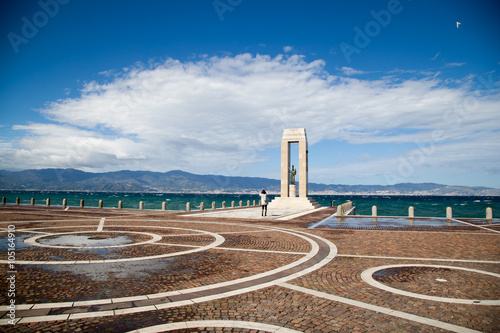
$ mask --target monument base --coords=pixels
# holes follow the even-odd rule
[[[268,206],[269,209],[313,209],[321,207],[316,201],[309,197],[277,197],[271,201]]]

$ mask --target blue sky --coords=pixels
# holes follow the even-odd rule
[[[101,1],[55,0],[21,1],[7,0],[0,3],[0,113],[0,169],[74,168],[92,172],[114,171],[123,169],[161,171],[180,169],[193,173],[280,178],[280,138],[284,128],[306,127],[309,143],[309,181],[330,184],[391,184],[403,182],[435,182],[453,185],[486,186],[500,188],[500,42],[500,4],[496,1],[317,1],[184,0],[180,1]]]

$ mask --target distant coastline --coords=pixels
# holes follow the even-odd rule
[[[0,188],[4,191],[10,190],[19,191],[49,191],[123,193],[165,193],[204,194],[253,194],[264,188],[270,193],[276,195],[280,194],[280,180],[274,179],[254,177],[232,177],[217,175],[199,175],[177,170],[162,173],[145,171],[122,171],[102,173],[93,173],[72,169],[41,169],[39,170],[27,170],[14,172],[6,171],[0,171]],[[432,183],[403,183],[391,185],[349,185],[308,183],[309,195],[355,195],[382,196],[386,195],[403,196],[500,196],[500,189],[491,188],[480,186],[454,186]]]

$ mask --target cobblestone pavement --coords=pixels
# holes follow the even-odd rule
[[[498,225],[472,219],[457,227],[429,228],[404,228],[395,230],[307,227],[331,215],[335,209],[329,208],[287,220],[267,218],[243,218],[193,214],[182,212],[76,208],[65,211],[59,208],[6,205],[0,207],[0,289],[0,332],[339,332],[500,332],[500,234]],[[9,260],[9,241],[15,237],[15,262]],[[6,306],[15,301],[15,312]]]

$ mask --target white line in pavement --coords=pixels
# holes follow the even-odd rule
[[[106,218],[101,218],[100,221],[99,226],[98,224],[97,232],[102,232],[103,230],[105,219]]]
[[[379,256],[360,255],[338,254],[337,253],[337,257],[343,257],[364,258],[383,259],[406,260],[431,261],[455,262],[475,263],[494,264],[500,264],[500,261],[490,261],[478,260],[456,259],[431,258],[424,258],[402,257]]]
[[[215,328],[219,327],[224,328],[235,328],[264,331],[274,333],[300,333],[302,332],[282,327],[263,323],[243,321],[225,320],[201,320],[199,321],[191,321],[174,323],[152,326],[128,332],[126,333],[153,333],[166,332],[174,330],[179,330],[206,327]]]
[[[432,319],[411,314],[403,312],[358,301],[322,292],[286,283],[281,283],[280,286],[314,296],[350,305],[396,317],[411,321],[444,329],[454,332],[480,332],[475,330],[474,330],[451,324]]]

